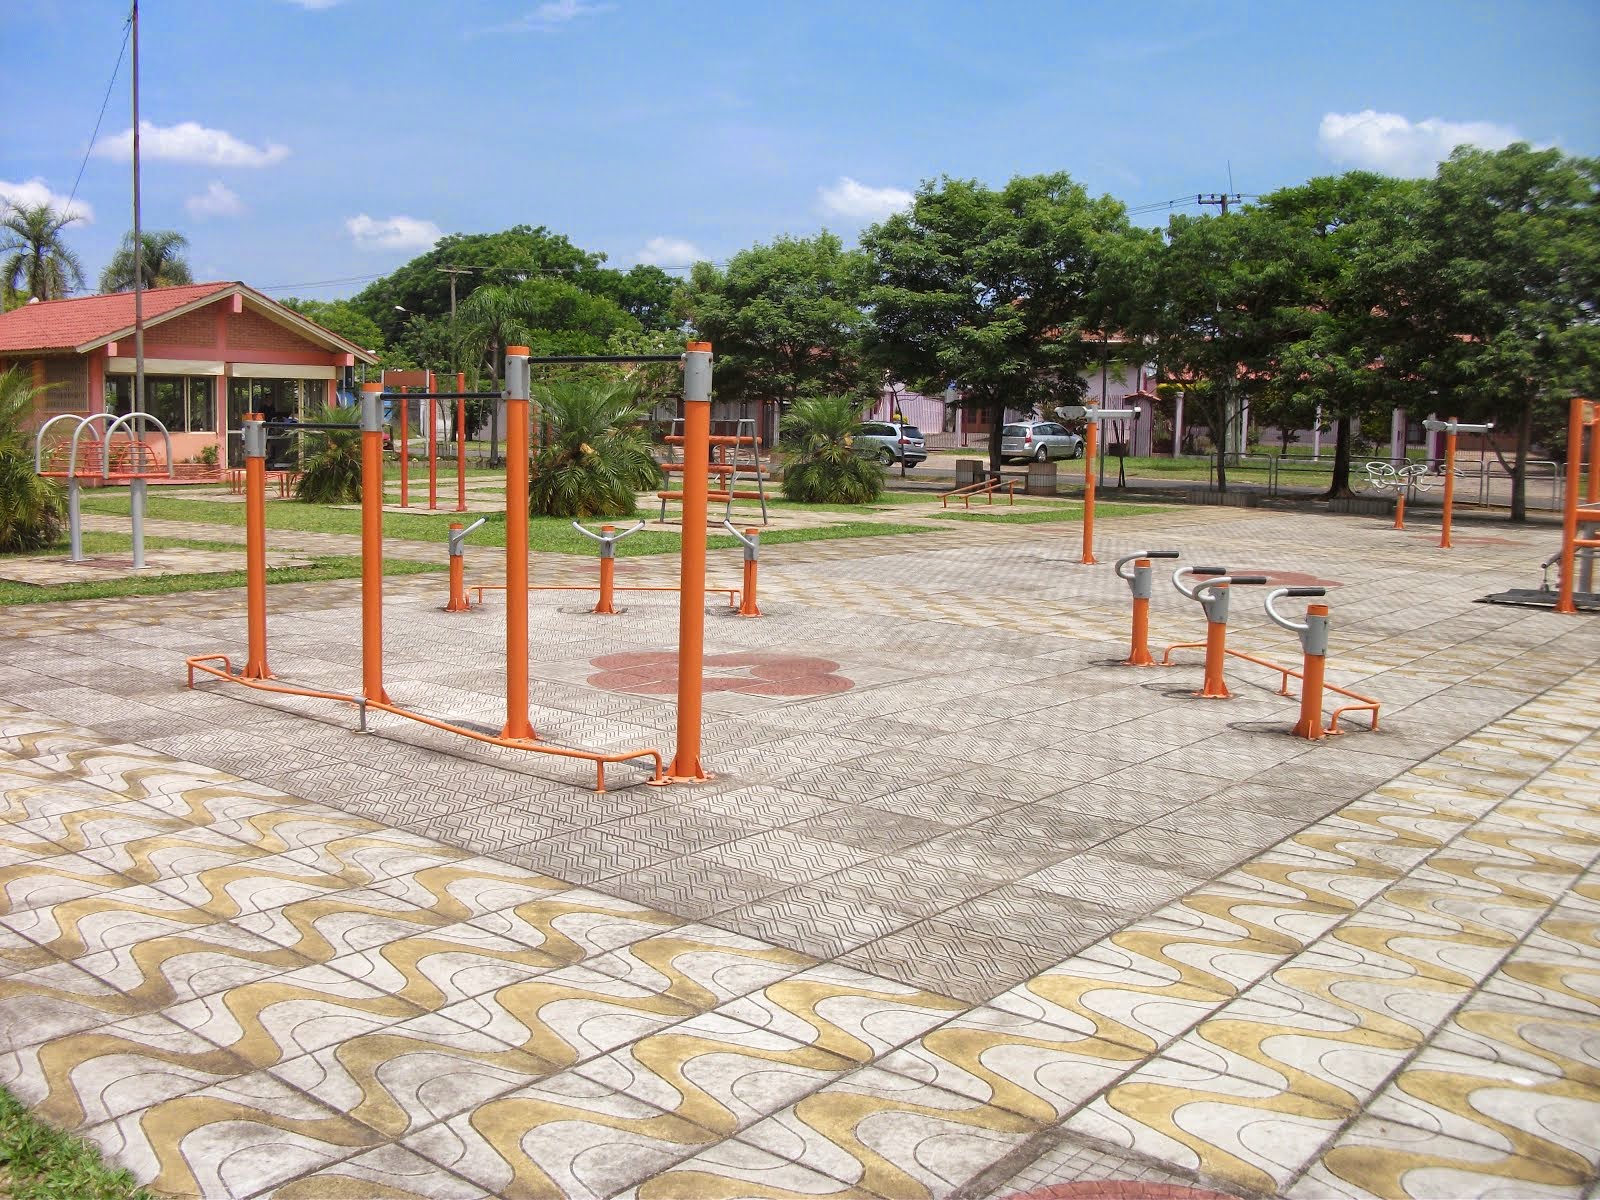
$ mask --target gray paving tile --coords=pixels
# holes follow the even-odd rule
[[[862,970],[974,1003],[989,999],[1058,960],[1059,955],[1013,939],[985,935],[935,918],[902,928],[841,955],[839,961]]]

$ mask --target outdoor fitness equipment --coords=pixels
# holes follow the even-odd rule
[[[147,501],[147,481],[152,478],[172,478],[171,437],[162,421],[147,412],[133,411],[118,417],[103,412],[82,416],[64,413],[50,418],[37,430],[35,442],[35,473],[44,478],[66,478],[68,490],[69,530],[69,562],[83,562],[81,523],[81,489],[78,459],[81,435],[87,430],[91,435],[90,445],[98,448],[100,484],[129,483],[133,569],[145,568],[143,525]],[[77,423],[72,433],[64,463],[47,470],[44,466],[45,435],[54,424],[65,421]],[[141,421],[156,427],[164,440],[166,468],[159,469],[162,461],[142,438],[135,435],[134,427]],[[112,439],[120,429],[127,438],[123,462],[116,472],[111,471],[114,451]],[[96,426],[105,423],[103,432]]]
[[[650,759],[653,785],[708,779],[700,763],[704,643],[706,471],[691,468],[684,473],[685,522],[682,537],[676,754],[668,768],[658,750],[642,749],[608,753],[551,745],[538,740],[529,721],[528,665],[528,537],[529,353],[527,347],[510,347],[507,352],[506,395],[509,453],[506,496],[506,720],[498,736],[421,714],[392,703],[384,688],[382,665],[382,429],[381,384],[363,384],[361,403],[363,482],[362,530],[362,692],[359,696],[272,683],[266,660],[265,521],[265,425],[258,413],[246,416],[243,426],[247,460],[247,664],[236,674],[226,654],[199,655],[186,659],[190,687],[197,671],[259,690],[324,699],[356,705],[365,730],[367,709],[375,709],[479,742],[592,762],[596,770],[595,792],[603,792],[605,764]],[[710,343],[690,342],[683,356],[686,463],[709,462],[709,416],[712,372]],[[607,356],[599,361],[677,361],[679,356]],[[595,359],[563,358],[536,361],[583,362]]]
[[[725,518],[723,524],[729,533],[740,541],[743,547],[743,571],[741,601],[737,615],[744,617],[758,617],[762,615],[757,604],[756,596],[760,530],[748,527],[742,534]]]
[[[500,392],[470,392],[465,389],[465,374],[457,372],[454,392],[435,392],[431,390],[433,372],[427,371],[423,375],[427,383],[422,392],[396,391],[380,391],[380,402],[398,402],[399,411],[400,507],[409,507],[409,407],[412,400],[423,402],[428,422],[429,511],[437,511],[438,403],[442,400],[456,402],[455,423],[457,475],[457,512],[466,512],[466,425],[465,402],[470,399],[501,400]]]
[[[1570,407],[1566,485],[1558,594],[1556,613],[1576,614],[1575,592],[1581,591],[1592,594],[1594,590],[1594,561],[1600,550],[1600,404],[1583,398],[1572,398]],[[1588,432],[1588,479],[1585,503],[1579,505],[1578,494],[1585,449],[1585,428]],[[1579,551],[1582,551],[1581,588],[1576,580]]]
[[[484,523],[488,518],[481,518],[465,528],[458,522],[452,522],[449,527],[448,545],[450,597],[443,611],[467,611],[471,606],[466,594],[464,582],[464,556],[465,538]]]
[[[1288,679],[1302,679],[1300,717],[1291,733],[1312,741],[1341,732],[1337,722],[1347,712],[1369,712],[1372,731],[1378,729],[1380,701],[1325,682],[1325,663],[1328,645],[1329,611],[1327,604],[1309,604],[1304,622],[1296,622],[1277,611],[1276,602],[1285,597],[1325,597],[1324,587],[1291,587],[1274,589],[1263,598],[1266,615],[1276,624],[1299,635],[1304,657],[1300,671],[1226,646],[1226,625],[1228,614],[1228,587],[1232,584],[1266,584],[1266,576],[1228,576],[1222,567],[1179,568],[1173,575],[1173,584],[1181,594],[1202,604],[1208,619],[1207,641],[1168,645],[1160,663],[1169,667],[1174,649],[1206,647],[1205,679],[1203,687],[1196,695],[1208,698],[1229,698],[1223,675],[1223,663],[1227,655],[1271,669],[1281,676],[1279,696],[1292,696]],[[1334,709],[1325,728],[1321,724],[1323,691],[1333,691],[1357,702]],[[1183,581],[1189,575],[1212,577],[1191,589]]]
[[[1451,536],[1455,477],[1456,473],[1455,463],[1458,435],[1464,433],[1486,434],[1494,428],[1493,423],[1472,424],[1462,423],[1453,418],[1447,421],[1429,418],[1424,421],[1424,428],[1431,432],[1444,432],[1446,436],[1446,459],[1444,471],[1443,515],[1441,533],[1440,548],[1452,548]]]
[[[1093,552],[1098,431],[1101,421],[1136,418],[1138,409],[1102,409],[1093,405],[1085,406],[1083,418],[1087,423],[1084,455],[1085,473],[1082,528],[1083,541],[1080,564],[1091,565],[1098,563]]]
[[[1426,491],[1431,488],[1433,477],[1425,463],[1413,463],[1397,468],[1389,463],[1381,461],[1368,461],[1366,465],[1368,486],[1383,491],[1394,490],[1397,495],[1393,529],[1404,530],[1404,515],[1408,493]]]
[[[617,611],[613,603],[615,564],[615,550],[617,542],[645,527],[645,522],[641,520],[625,531],[618,533],[614,525],[606,524],[601,526],[601,532],[596,534],[574,519],[572,526],[583,535],[597,541],[600,546],[600,566],[599,599],[592,612],[598,614],[615,615]]]
[[[1231,585],[1265,585],[1268,579],[1262,575],[1229,576],[1225,567],[1196,566],[1179,568],[1173,573],[1172,582],[1181,594],[1200,603],[1207,619],[1207,636],[1204,642],[1177,643],[1166,647],[1161,662],[1163,666],[1172,666],[1171,655],[1175,649],[1205,647],[1204,673],[1202,689],[1194,694],[1203,698],[1226,699],[1232,697],[1224,681],[1223,667],[1226,650],[1226,637]],[[1190,575],[1210,577],[1191,589],[1183,581]]]
[[[1180,552],[1173,550],[1147,550],[1128,555],[1115,561],[1114,570],[1117,575],[1128,582],[1133,600],[1131,647],[1129,656],[1121,665],[1136,666],[1150,666],[1155,665],[1148,648],[1148,625],[1153,576],[1152,560],[1159,559],[1176,560]],[[1134,564],[1131,572],[1125,569],[1128,563]]]

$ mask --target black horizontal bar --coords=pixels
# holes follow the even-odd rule
[[[281,431],[305,430],[312,431],[337,431],[360,432],[360,426],[356,423],[330,422],[324,423],[295,421],[291,422],[270,421],[262,423],[267,429]]]
[[[667,354],[665,355],[606,355],[584,356],[530,356],[527,361],[531,364],[565,365],[577,365],[595,363],[627,363],[678,362],[682,360],[683,354]]]
[[[381,399],[498,399],[503,397],[501,392],[462,392],[430,393],[410,392],[404,393],[384,392],[379,394]]]

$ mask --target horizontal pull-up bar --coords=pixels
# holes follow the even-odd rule
[[[265,428],[272,430],[341,431],[356,433],[362,432],[358,423],[333,422],[268,421],[267,421],[262,423]]]
[[[502,393],[491,391],[468,391],[466,392],[408,392],[404,393],[388,392],[379,393],[381,399],[394,400],[487,399],[502,399]]]
[[[531,356],[526,360],[530,364],[557,365],[561,364],[578,365],[594,363],[622,363],[681,362],[684,356],[680,354],[626,355],[558,356]]]

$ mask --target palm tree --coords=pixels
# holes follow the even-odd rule
[[[52,543],[58,537],[65,509],[59,485],[34,473],[32,447],[24,426],[33,420],[38,394],[43,390],[32,383],[31,374],[16,366],[0,374],[0,553],[38,550]]]
[[[783,489],[786,498],[805,503],[868,503],[880,497],[884,484],[884,467],[861,454],[852,443],[861,428],[861,405],[857,397],[837,396],[804,397],[793,402],[780,424],[785,462]]]
[[[154,230],[142,232],[142,288],[147,289],[185,285],[193,282],[191,271],[183,255],[189,244],[187,238],[174,230]],[[99,286],[102,293],[131,291],[134,287],[135,263],[133,234],[131,230],[100,277]]]
[[[348,425],[350,430],[307,430],[301,436],[317,438],[302,465],[302,472],[296,487],[296,498],[308,503],[331,504],[352,504],[360,501],[362,492],[362,447],[358,429],[359,407],[336,407],[319,409],[307,418],[310,423]]]
[[[79,216],[58,211],[45,203],[31,206],[0,206],[0,252],[8,255],[0,266],[0,281],[8,299],[23,291],[38,300],[60,299],[85,284],[82,266],[75,254],[64,243],[60,233],[66,226],[80,220]]]
[[[515,339],[528,340],[528,322],[534,314],[534,308],[528,296],[512,286],[488,285],[476,288],[459,306],[456,335],[467,355],[483,363],[497,382],[503,382],[506,346],[516,343]],[[490,466],[499,466],[498,441],[498,406],[497,402],[490,407],[491,439]]]
[[[548,440],[531,456],[530,509],[532,513],[563,517],[626,516],[636,512],[636,492],[660,487],[661,473],[652,455],[649,437],[640,423],[646,412],[634,384],[625,381],[578,379],[539,388],[538,397],[542,419],[548,424]]]

